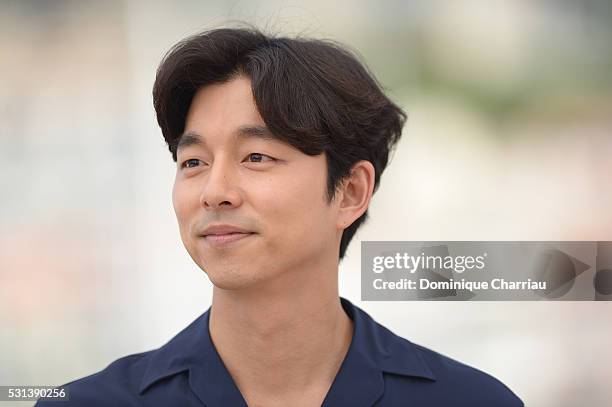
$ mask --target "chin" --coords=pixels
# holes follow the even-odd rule
[[[259,280],[252,275],[246,275],[234,270],[218,270],[206,273],[214,286],[220,289],[235,291],[233,290],[240,290],[248,288],[257,284]]]

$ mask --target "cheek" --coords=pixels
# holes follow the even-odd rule
[[[188,226],[190,217],[194,207],[198,205],[198,198],[197,194],[194,195],[193,187],[191,188],[187,185],[175,183],[172,193],[172,200],[174,209],[180,229],[181,235],[183,235],[187,232],[186,227]]]
[[[274,243],[286,247],[290,245],[303,245],[314,240],[312,236],[320,236],[328,225],[329,212],[324,200],[324,195],[323,187],[316,182],[307,183],[301,181],[297,184],[294,178],[293,183],[285,183],[285,188],[279,189],[268,195],[262,203],[266,214],[267,222],[270,222],[276,238]]]
[[[183,200],[181,188],[176,185],[175,185],[172,192],[172,201],[174,210],[178,221],[180,225],[181,221],[183,210]]]

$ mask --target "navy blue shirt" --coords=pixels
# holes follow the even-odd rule
[[[487,374],[400,337],[376,322],[368,314],[345,299],[341,298],[342,307],[354,323],[354,333],[346,356],[323,403],[322,407],[481,407],[519,407],[525,404],[501,382]],[[212,343],[208,328],[210,308],[166,344],[158,349],[120,358],[98,373],[68,383],[69,401],[59,402],[39,401],[36,406],[176,406],[247,407],[246,403]]]

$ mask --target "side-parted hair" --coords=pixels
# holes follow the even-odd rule
[[[182,40],[170,49],[163,59],[158,69],[153,89],[153,99],[159,125],[173,158],[176,163],[178,142],[184,131],[187,114],[194,95],[199,88],[207,85],[226,82],[239,75],[250,78],[255,102],[261,117],[275,137],[308,155],[325,153],[327,165],[327,198],[329,203],[333,201],[337,189],[350,174],[353,165],[362,159],[371,162],[375,170],[374,193],[377,189],[381,176],[388,163],[389,154],[400,138],[407,115],[384,94],[375,78],[351,51],[335,41],[296,37],[290,38],[267,35],[253,27],[241,28],[222,28],[206,31]],[[343,258],[347,247],[358,228],[367,218],[367,211],[343,231],[340,247],[339,260]]]

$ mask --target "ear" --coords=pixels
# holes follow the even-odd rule
[[[371,162],[363,160],[358,162],[353,166],[349,177],[343,181],[339,194],[340,198],[337,221],[337,227],[340,229],[345,229],[366,212],[373,194],[375,174],[375,170]]]

